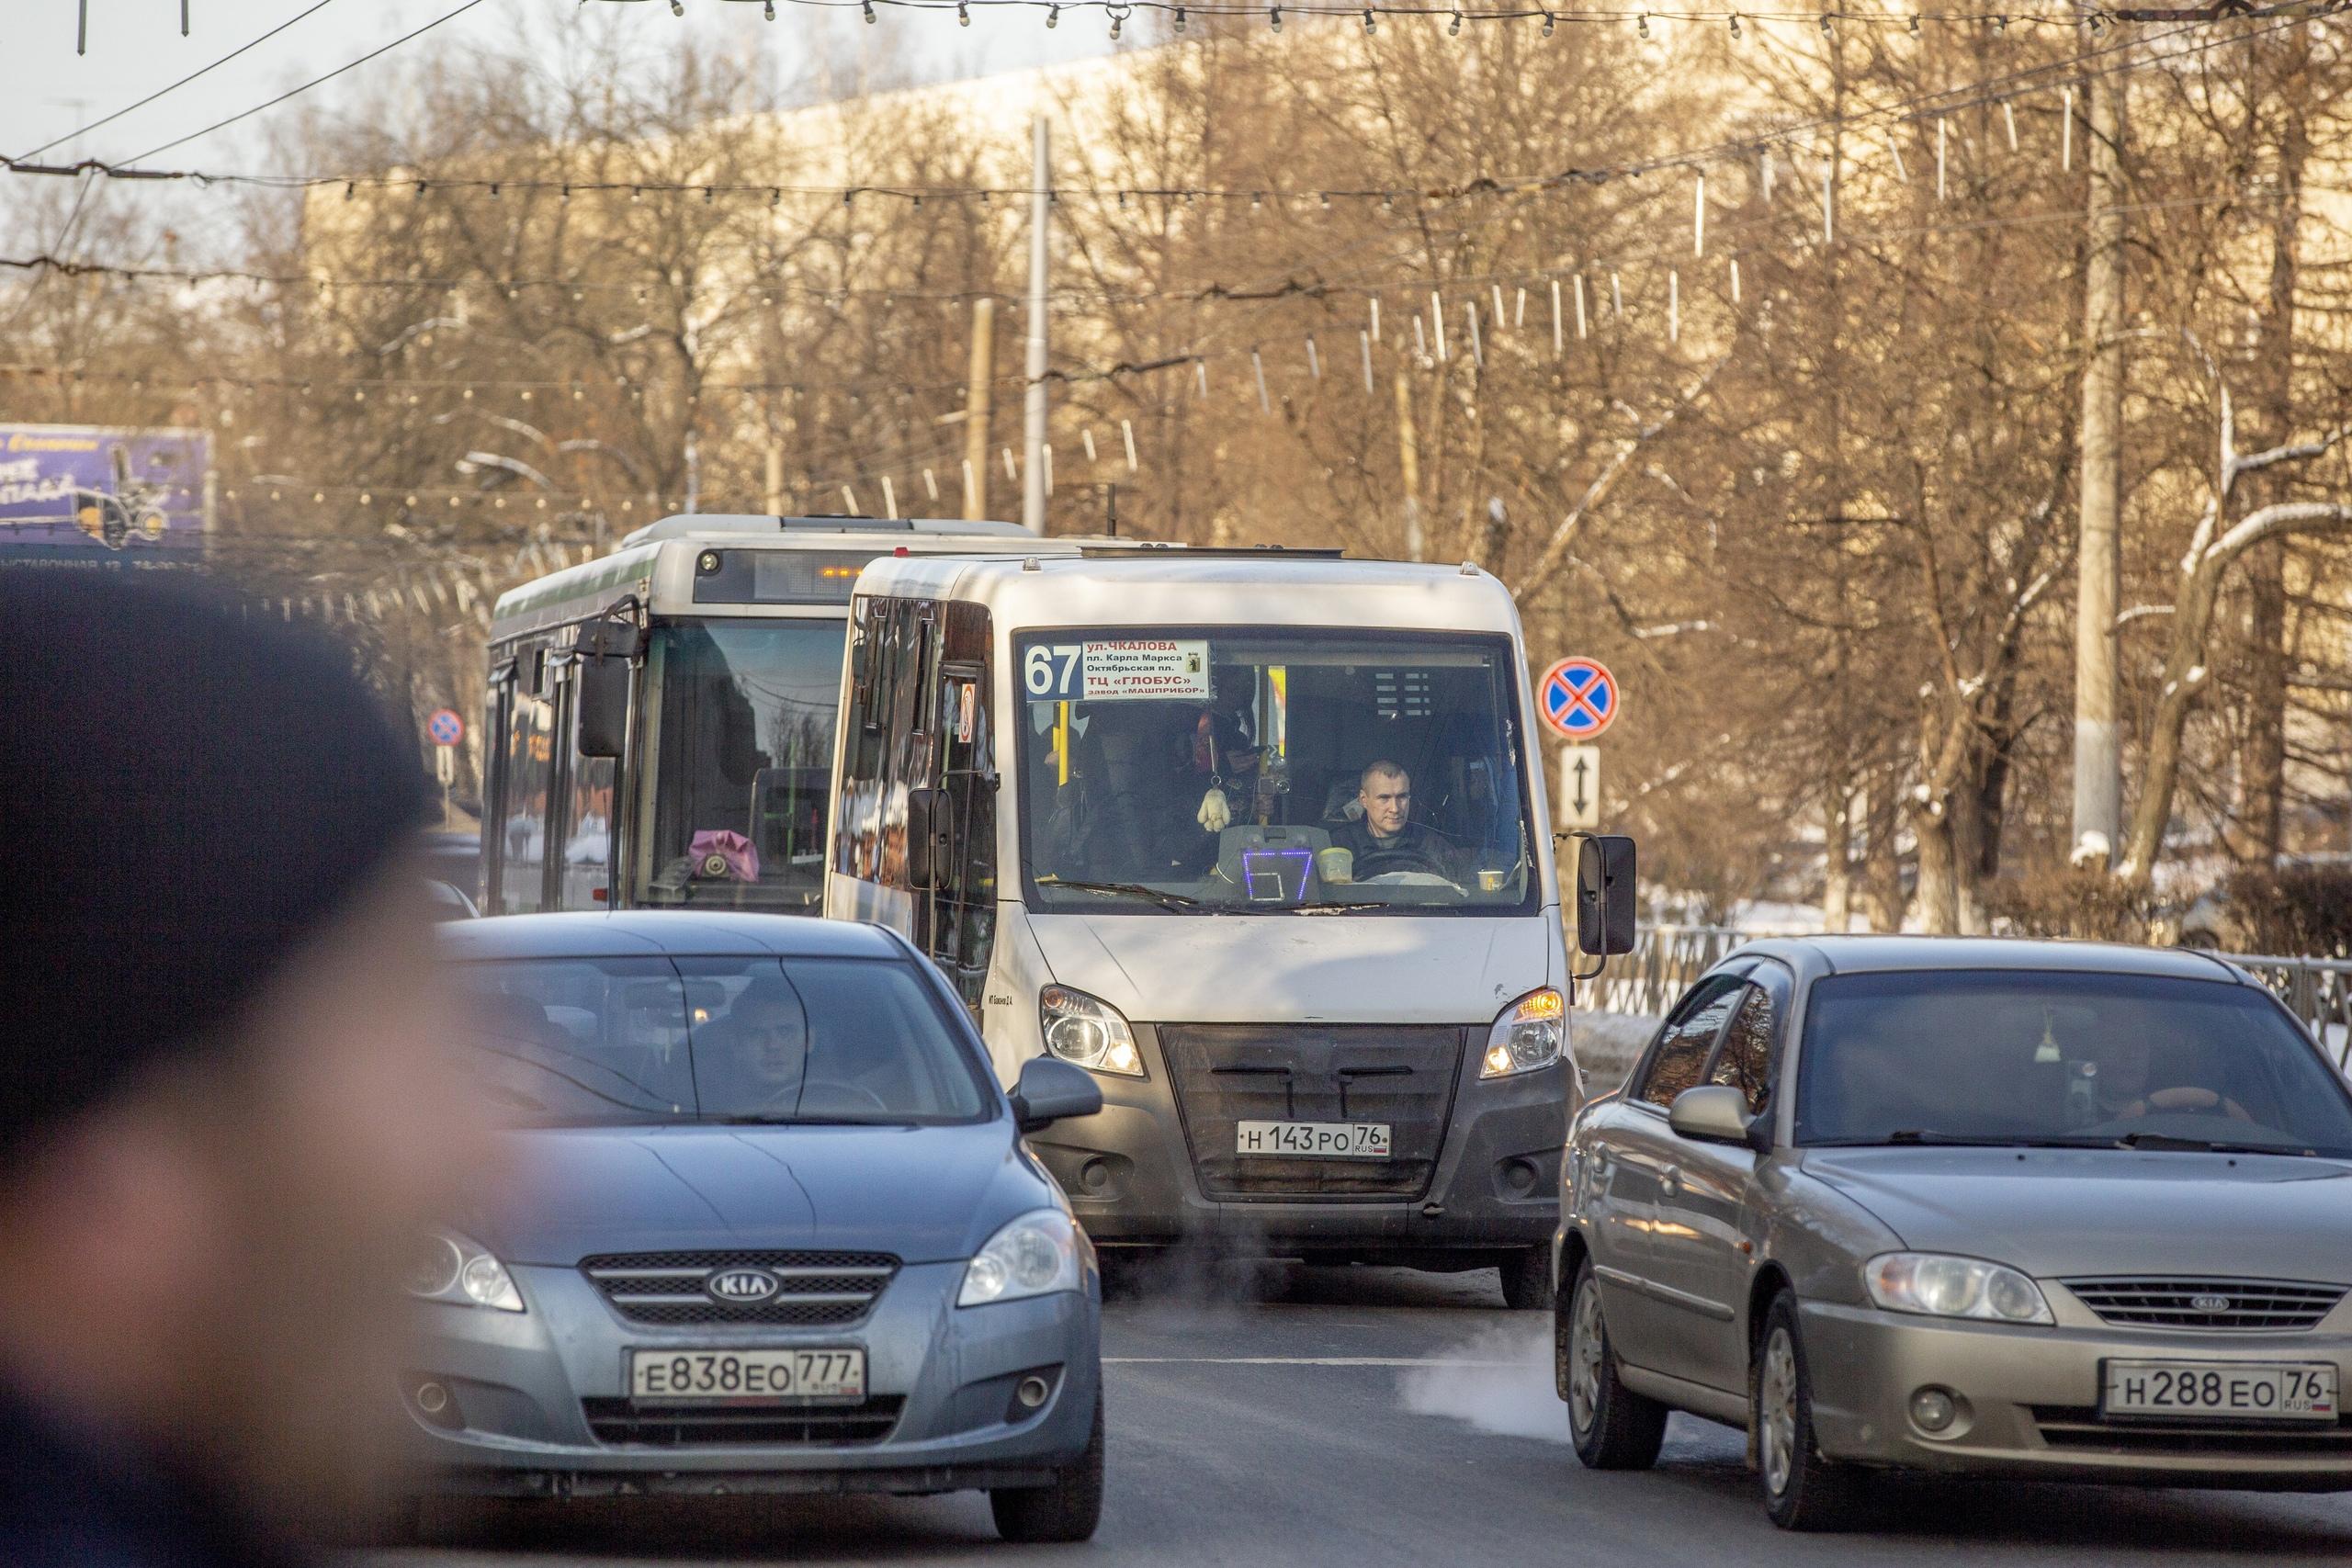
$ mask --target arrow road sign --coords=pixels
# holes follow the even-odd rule
[[[1599,747],[1573,744],[1561,748],[1559,792],[1556,807],[1561,824],[1566,829],[1588,829],[1599,827],[1600,820],[1600,764]]]
[[[1539,688],[1540,705],[1544,721],[1566,739],[1581,742],[1596,739],[1616,718],[1621,704],[1617,682],[1607,668],[1592,659],[1577,657],[1561,660],[1547,671]]]

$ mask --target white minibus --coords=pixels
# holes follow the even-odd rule
[[[1323,552],[1121,547],[1058,556],[879,558],[860,574],[852,604],[824,912],[893,924],[934,957],[975,1010],[1002,1080],[1047,1052],[1097,1075],[1106,1107],[1032,1139],[1099,1246],[1153,1247],[1204,1235],[1268,1255],[1459,1269],[1498,1265],[1515,1305],[1547,1300],[1565,1115],[1577,1081],[1566,1047],[1567,957],[1521,626],[1510,594],[1479,569],[1349,560]],[[1632,931],[1587,933],[1588,952],[1621,951]],[[1607,897],[1631,898],[1630,864]]]

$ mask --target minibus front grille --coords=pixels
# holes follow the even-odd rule
[[[1201,1190],[1208,1199],[1415,1199],[1428,1192],[1442,1151],[1465,1044],[1465,1030],[1444,1025],[1162,1025],[1157,1034]],[[1390,1127],[1390,1157],[1384,1159],[1240,1155],[1238,1128],[1244,1122],[1381,1122]]]

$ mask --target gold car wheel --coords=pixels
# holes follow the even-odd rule
[[[1759,1458],[1767,1491],[1776,1498],[1786,1492],[1793,1471],[1796,1436],[1797,1373],[1794,1345],[1786,1328],[1775,1325],[1768,1339],[1758,1389]]]
[[[1580,1280],[1572,1311],[1569,1354],[1569,1400],[1571,1418],[1578,1434],[1590,1433],[1598,1417],[1603,1358],[1606,1352],[1605,1330],[1601,1319],[1597,1284],[1588,1271]]]

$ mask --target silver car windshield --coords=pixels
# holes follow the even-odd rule
[[[1509,638],[1288,628],[1142,628],[1029,634],[1015,648],[1023,711],[1016,728],[1022,786],[1025,896],[1032,908],[1114,913],[1499,914],[1530,910],[1540,894],[1519,758],[1517,658]]]
[[[2114,974],[1910,971],[1835,976],[1815,983],[1808,997],[1797,1088],[1797,1143],[1809,1145],[1961,1143],[2280,1151],[2352,1157],[2352,1099],[2344,1081],[2274,1001],[2256,987],[2220,981]]]
[[[562,958],[489,962],[465,965],[460,981],[468,1007],[469,1063],[480,1091],[501,1116],[522,1124],[632,1124],[671,1122],[954,1122],[981,1120],[990,1109],[975,1062],[950,1032],[940,1000],[907,964],[861,959]]]

